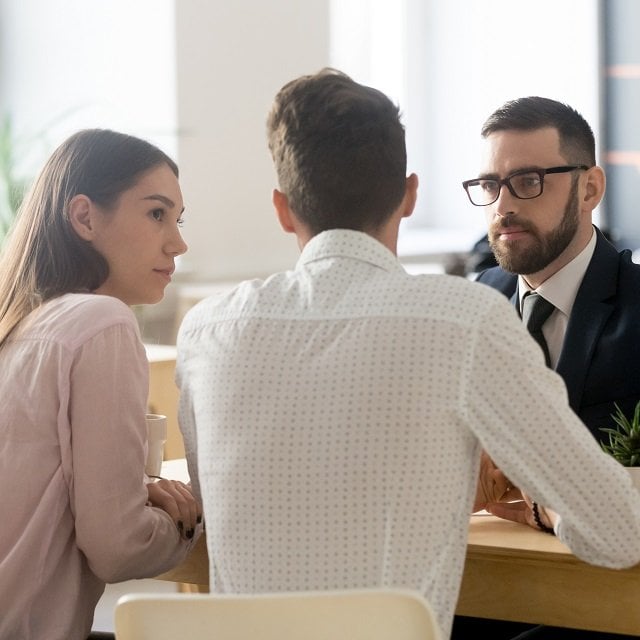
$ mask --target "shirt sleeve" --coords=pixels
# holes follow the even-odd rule
[[[603,452],[589,431],[570,408],[563,380],[557,373],[546,367],[542,353],[511,309],[500,300],[488,308],[486,315],[480,322],[468,356],[467,376],[461,383],[462,404],[468,412],[466,419],[485,449],[512,482],[539,503],[556,511],[561,516],[556,531],[560,539],[582,560],[599,565],[616,568],[631,566],[640,561],[640,493],[634,490],[626,470],[609,455]]]
[[[187,372],[188,368],[194,366],[194,360],[191,356],[191,344],[187,336],[187,332],[191,315],[188,312],[178,334],[177,347],[176,382],[179,392],[179,403],[178,420],[183,439],[190,480],[194,494],[201,501],[202,499],[198,470],[197,439],[192,392],[191,386],[195,377]]]
[[[77,545],[84,553],[93,572],[105,582],[110,582],[154,576],[176,565],[185,557],[191,543],[182,540],[171,518],[163,510],[146,505],[148,496],[144,481],[144,468],[146,453],[146,426],[145,419],[148,390],[148,362],[132,320],[131,326],[125,323],[108,326],[78,348],[72,361],[68,393],[68,419],[71,426],[71,507],[74,512]]]

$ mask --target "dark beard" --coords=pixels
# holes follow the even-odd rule
[[[525,228],[539,240],[535,246],[520,250],[516,246],[505,251],[495,239],[496,232],[490,233],[489,238],[491,248],[498,263],[504,270],[511,273],[524,275],[533,274],[543,270],[565,250],[575,235],[579,224],[578,181],[574,180],[568,198],[563,217],[558,227],[542,238],[533,230],[528,227]],[[510,219],[508,216],[501,228],[508,228]]]

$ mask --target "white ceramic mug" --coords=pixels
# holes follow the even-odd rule
[[[167,418],[165,415],[153,414],[147,414],[146,419],[148,442],[148,450],[145,471],[148,476],[160,476],[164,452],[164,445],[167,439]]]

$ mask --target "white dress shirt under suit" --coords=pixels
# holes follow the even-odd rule
[[[596,244],[596,233],[592,231],[590,240],[582,251],[570,262],[534,290],[556,307],[541,328],[549,351],[550,361],[550,366],[555,369],[559,360],[566,331],[577,293],[594,252]],[[518,278],[518,292],[520,309],[522,312],[522,301],[525,294],[532,290],[521,274]]]
[[[603,452],[568,407],[562,378],[545,366],[541,353],[502,294],[455,276],[408,275],[392,253],[372,237],[356,231],[334,230],[317,235],[306,245],[294,270],[242,284],[230,294],[201,302],[185,317],[178,338],[178,382],[181,390],[180,417],[192,481],[203,498],[212,592],[253,592],[391,586],[419,590],[431,603],[448,638],[460,585],[481,449],[485,447],[508,477],[537,501],[562,515],[555,532],[581,559],[613,568],[640,562],[640,501],[624,469]]]

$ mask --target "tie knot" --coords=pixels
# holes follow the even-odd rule
[[[523,297],[522,318],[529,333],[535,333],[541,330],[542,326],[554,309],[554,305],[536,292],[529,292]]]

